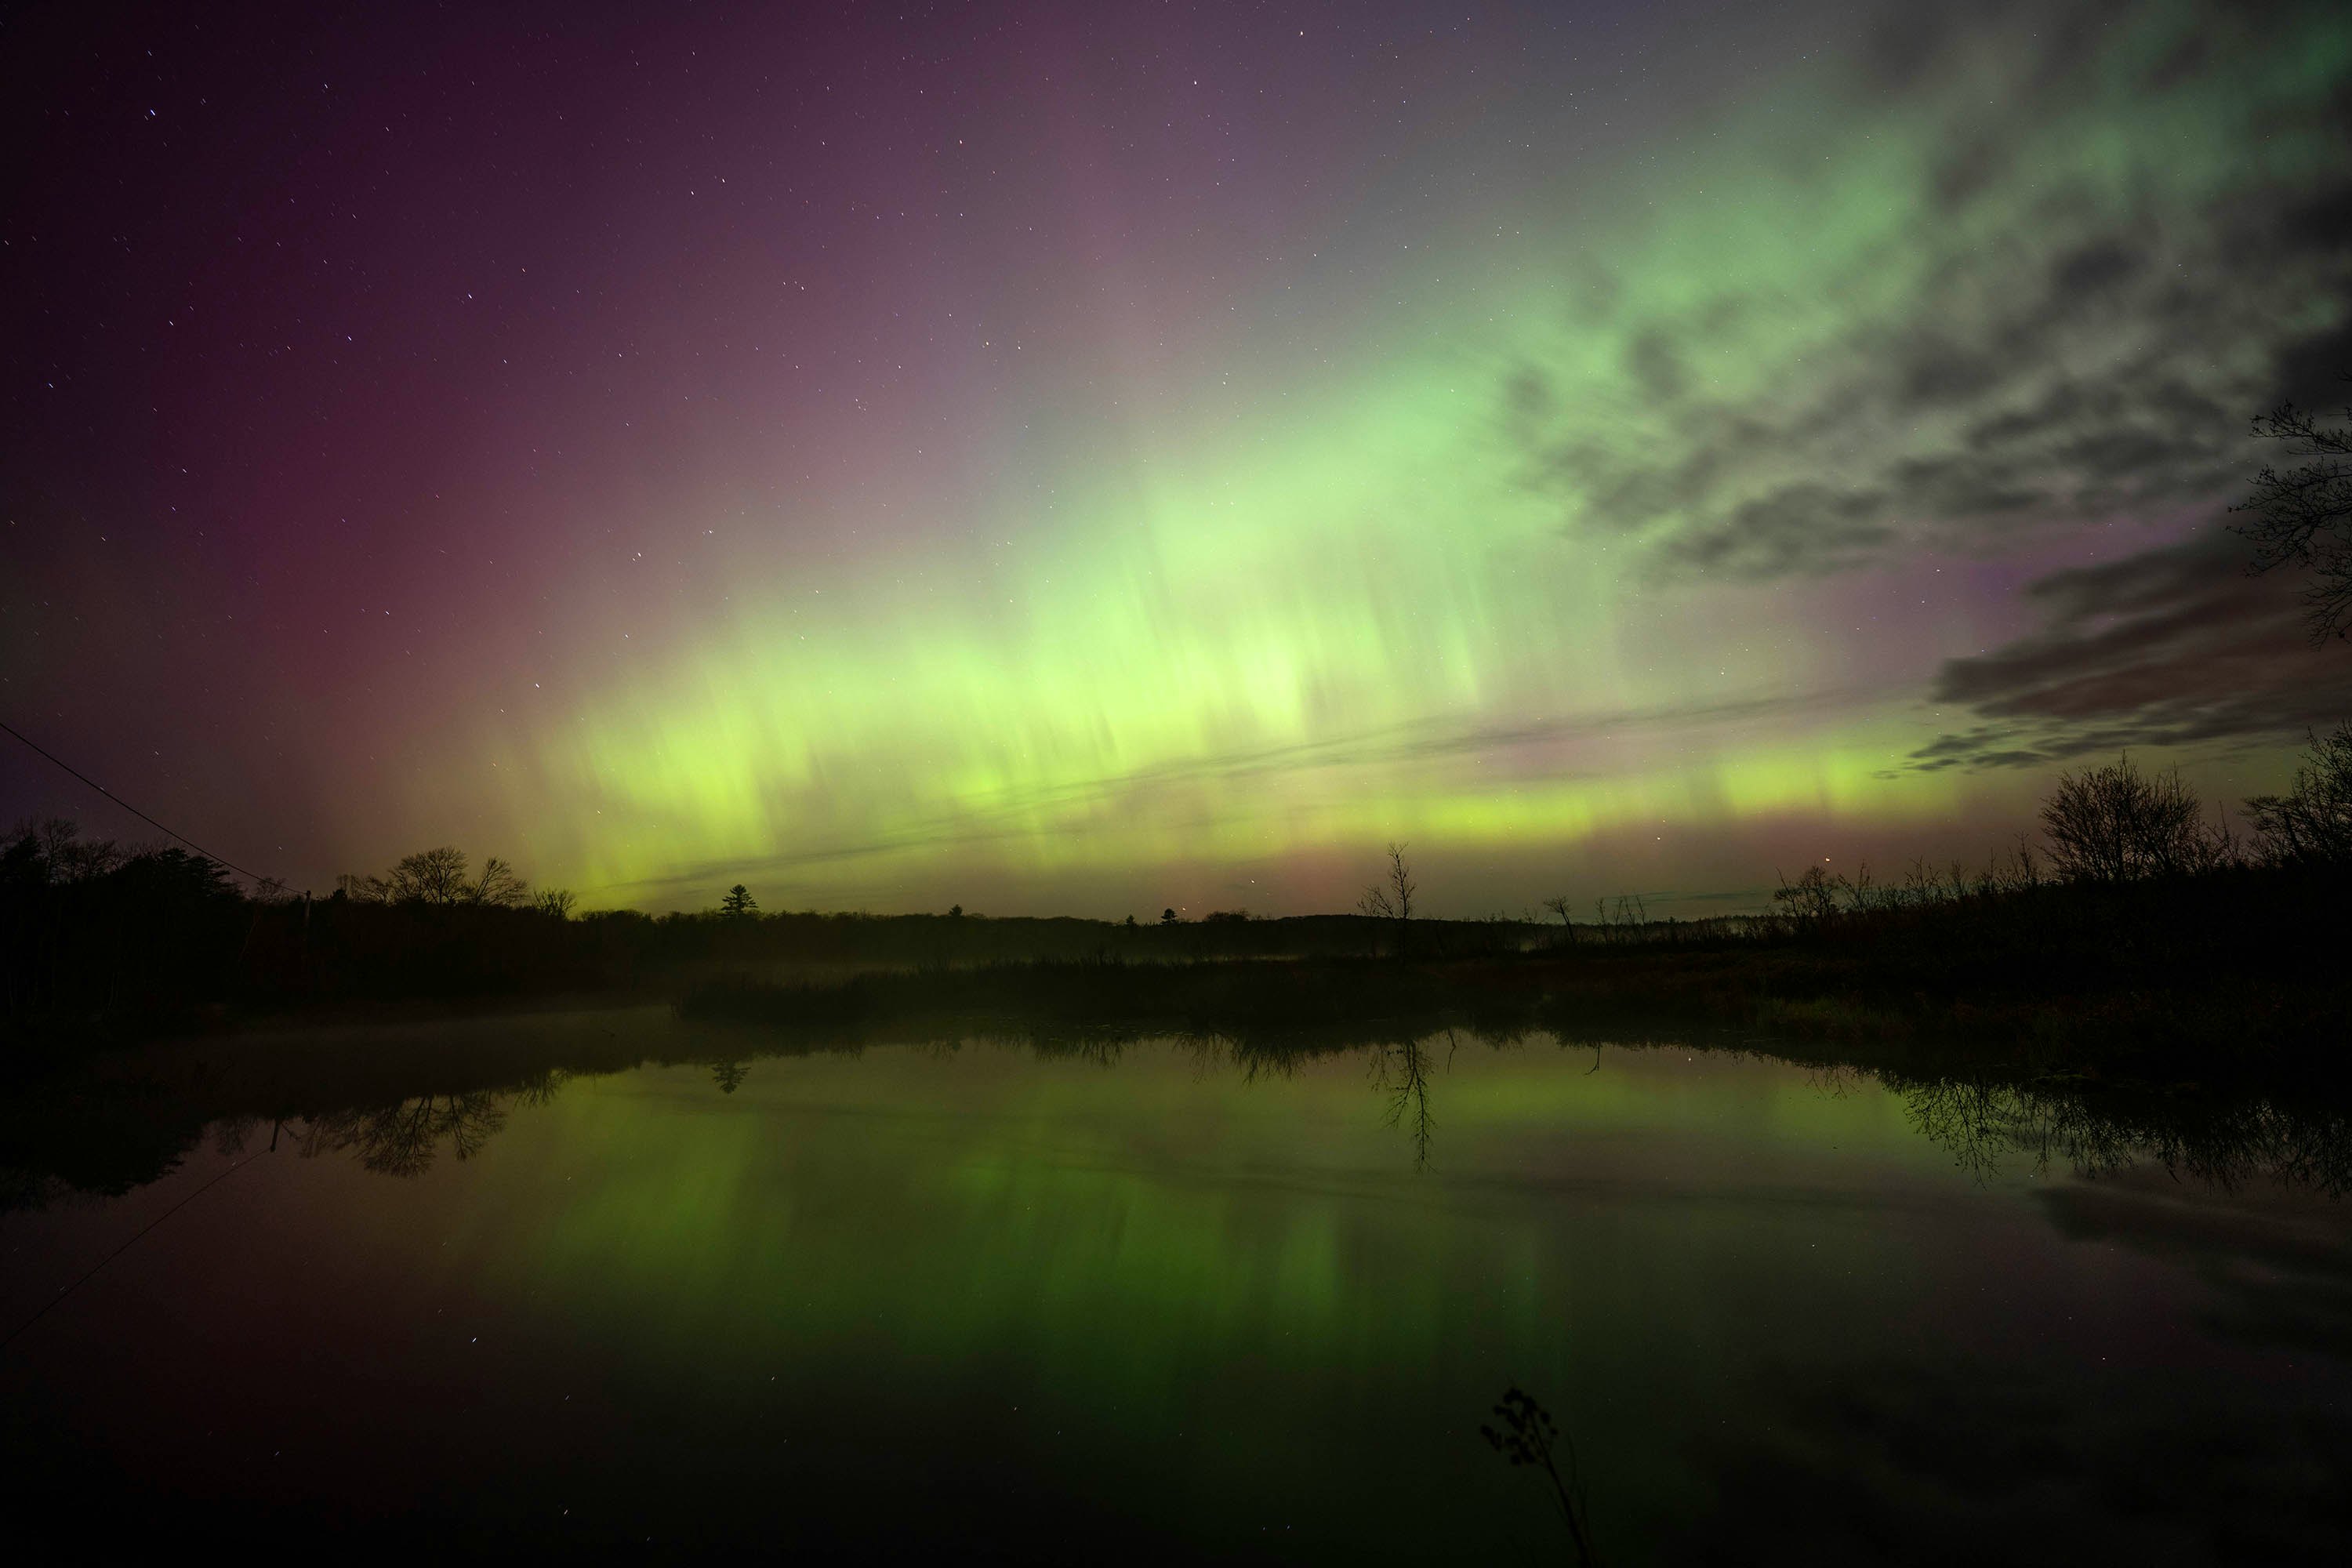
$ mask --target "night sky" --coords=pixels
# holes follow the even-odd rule
[[[306,888],[448,841],[606,906],[697,907],[742,879],[770,906],[1093,913],[1346,908],[1388,839],[1410,842],[1432,912],[1463,915],[1640,889],[1658,914],[1752,906],[1808,860],[1982,853],[2022,826],[2056,771],[2126,748],[2224,797],[2279,784],[2306,728],[2352,718],[2352,650],[2307,645],[2293,581],[2247,578],[2221,512],[2261,461],[2247,418],[2283,397],[2340,405],[2352,363],[2352,8],[2330,5],[937,5],[17,8],[0,22],[8,155],[0,161],[0,717],[212,851]],[[0,819],[58,812],[127,839],[153,833],[1,737]]]

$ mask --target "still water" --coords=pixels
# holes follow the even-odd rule
[[[1047,1558],[1563,1561],[1570,1546],[1543,1482],[1491,1452],[1477,1428],[1514,1383],[1548,1405],[1573,1449],[1602,1561],[2269,1561],[2334,1556],[2346,1541],[2352,1443],[2352,1205],[2341,1200],[2343,1124],[2242,1115],[2220,1149],[2027,1097],[1694,1048],[1436,1039],[1271,1062],[1172,1041],[1060,1055],[985,1043],[782,1057],[648,1013],[389,1030],[270,1045],[258,1068],[221,1045],[174,1047],[180,1093],[220,1113],[156,1180],[20,1171],[0,1226],[0,1333],[25,1327],[0,1354],[10,1515],[17,1531],[65,1529],[93,1550],[134,1534],[299,1545],[321,1528],[448,1549],[571,1542]],[[504,1030],[590,1065],[464,1088],[465,1037]],[[330,1052],[368,1059],[365,1094],[303,1081]]]

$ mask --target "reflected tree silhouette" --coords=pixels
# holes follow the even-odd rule
[[[2228,1188],[2260,1179],[2338,1196],[2352,1192],[2352,1117],[2333,1107],[2292,1106],[2260,1099],[2214,1102],[2194,1094],[2135,1093],[2061,1080],[2019,1083],[1966,1075],[1918,1079],[1860,1063],[1813,1064],[1808,1077],[1816,1092],[1840,1100],[1880,1085],[1901,1097],[1909,1124],[1979,1182],[1990,1182],[2014,1159],[2038,1173],[2056,1166],[2092,1178],[2151,1163],[2177,1178]],[[370,1171],[411,1177],[429,1169],[444,1145],[458,1160],[469,1159],[503,1129],[513,1107],[543,1105],[559,1091],[567,1075],[551,1068],[505,1089],[410,1097],[388,1105],[312,1115],[298,1137],[302,1155],[352,1152]],[[1428,1169],[1437,1121],[1433,1110],[1434,1042],[1411,1037],[1360,1045],[1370,1086],[1381,1100],[1381,1125],[1406,1130],[1416,1172]],[[1227,1065],[1247,1080],[1290,1077],[1307,1061],[1351,1047],[1299,1048],[1261,1039],[1194,1037],[1178,1042],[1196,1056],[1202,1073]],[[1097,1037],[1032,1038],[1024,1046],[1039,1058],[1117,1066],[1123,1042]],[[219,1119],[210,1131],[222,1153],[244,1150],[266,1119],[246,1114]],[[711,1079],[723,1094],[732,1094],[749,1079],[752,1062],[732,1057],[709,1064]],[[1444,1034],[1448,1061],[1462,1043],[1457,1031]],[[1561,1049],[1593,1048],[1599,1067],[1599,1045],[1561,1039]],[[1473,1036],[1498,1047],[1507,1037]]]
[[[1407,1126],[1413,1145],[1415,1171],[1426,1169],[1435,1121],[1429,1103],[1429,1054],[1418,1040],[1380,1043],[1371,1047],[1370,1074],[1374,1085],[1389,1100],[1382,1121],[1383,1126]]]
[[[475,1155],[507,1124],[508,1110],[499,1095],[486,1090],[462,1094],[414,1097],[374,1110],[340,1112],[311,1120],[299,1150],[304,1158],[347,1151],[356,1152],[365,1169],[404,1178],[420,1175],[431,1166],[444,1140],[460,1162]]]
[[[509,1093],[511,1104],[517,1107],[536,1108],[551,1103],[571,1076],[560,1069],[550,1068],[532,1075]]]
[[[305,1155],[351,1152],[371,1171],[410,1176],[428,1169],[442,1149],[468,1159],[504,1127],[509,1110],[546,1103],[573,1074],[636,1065],[636,1053],[595,1032],[498,1059],[435,1064],[433,1092],[391,1100],[421,1071],[393,1058],[286,1056],[264,1040],[244,1047],[269,1068],[114,1080],[97,1062],[0,1099],[0,1212],[44,1206],[72,1192],[121,1193],[158,1179],[207,1141],[234,1159],[261,1142],[289,1141]],[[1794,1058],[1752,1041],[1675,1039],[1675,1050],[1726,1053],[1803,1066],[1815,1092],[1832,1098],[1885,1090],[1899,1097],[1911,1126],[1981,1181],[2016,1161],[2095,1176],[2151,1163],[2179,1178],[2228,1186],[2262,1179],[2338,1196],[2352,1192],[2352,1118],[2341,1095],[2260,1086],[2152,1088],[2087,1078],[1903,1071],[1864,1053],[1828,1052],[1811,1042]],[[1130,1043],[1157,1039],[1193,1056],[1202,1074],[1233,1069],[1245,1081],[1288,1079],[1313,1064],[1347,1058],[1362,1064],[1384,1125],[1406,1129],[1418,1171],[1433,1156],[1435,1047],[1533,1045],[1577,1054],[1580,1077],[1601,1062],[1603,1037],[1492,1026],[1403,1027],[1375,1039],[1310,1014],[1295,1022],[1244,1030],[1175,1026],[1155,1036],[1074,1026],[1050,1034],[1029,1026],[995,1033],[950,1020],[910,1048],[944,1056],[983,1046],[1115,1068]],[[740,1087],[764,1056],[858,1055],[866,1042],[854,1032],[839,1037],[792,1037],[696,1058],[722,1093]],[[1612,1034],[1607,1040],[1636,1057],[1653,1047]]]
[[[1033,1053],[1042,1059],[1087,1061],[1106,1068],[1118,1065],[1129,1040],[1122,1035],[1082,1029],[1035,1036],[1028,1042]]]
[[[355,1151],[365,1168],[387,1174],[414,1177],[431,1166],[443,1142],[459,1162],[471,1158],[507,1126],[509,1111],[516,1107],[538,1107],[551,1102],[567,1078],[558,1069],[544,1069],[509,1089],[412,1097],[377,1109],[346,1111],[311,1119],[300,1150],[305,1157],[330,1152]]]
[[[1808,1085],[1819,1095],[1829,1100],[1843,1100],[1853,1096],[1872,1086],[1874,1080],[1861,1068],[1851,1064],[1832,1063],[1809,1067],[1806,1076]]]
[[[2037,1173],[2056,1165],[2094,1179],[2150,1163],[2178,1179],[2229,1189],[2260,1180],[2340,1197],[2352,1189],[2352,1120],[2337,1110],[2293,1110],[2263,1099],[2210,1104],[2193,1095],[2125,1095],[2064,1084],[2006,1084],[1979,1079],[1888,1081],[1903,1095],[1911,1126],[1952,1154],[1959,1166],[1982,1182],[1996,1176],[2008,1158],[2021,1155]]]
[[[242,1115],[223,1120],[215,1126],[213,1142],[215,1152],[224,1157],[233,1158],[242,1153],[254,1132],[261,1123],[260,1118],[250,1115]]]

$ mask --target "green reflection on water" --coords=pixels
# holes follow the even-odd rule
[[[236,1455],[240,1389],[258,1381],[303,1392],[256,1445],[295,1426],[329,1466],[306,1484],[361,1516],[438,1517],[532,1535],[555,1514],[587,1537],[997,1546],[1077,1557],[1108,1530],[1184,1553],[1434,1555],[1558,1549],[1543,1505],[1474,1435],[1506,1384],[1537,1389],[1580,1444],[1597,1534],[1611,1561],[1718,1548],[1726,1517],[1775,1517],[1840,1476],[1869,1476],[1814,1532],[2064,1531],[2147,1551],[2244,1526],[2248,1476],[2284,1494],[2261,1538],[2275,1556],[2330,1517],[2286,1457],[2343,1436],[2346,1228],[2340,1204],[2273,1184],[2252,1163],[2233,1194],[2168,1173],[2246,1150],[2319,1188],[2340,1142],[2257,1113],[2227,1140],[2086,1115],[2079,1099],[1966,1084],[1897,1082],[1731,1053],[1449,1038],[1333,1052],[1242,1071],[1217,1043],[1150,1043],[1081,1058],[989,1045],[740,1058],[741,1041],[637,1016],[592,1021],[600,1043],[568,1080],[526,1052],[499,1093],[449,1076],[467,1052],[408,1058],[434,1092],[342,1110],[301,1048],[247,1081],[217,1061],[186,1081],[278,1114],[287,1153],[191,1207],[187,1242],[132,1253],[49,1325],[46,1358],[8,1386],[119,1453],[199,1419]],[[2223,1422],[2243,1438],[2228,1465],[2119,1503],[2137,1432]],[[351,1386],[444,1389],[464,1423],[335,1415]],[[214,1399],[184,1367],[228,1313],[286,1325],[221,1365]],[[255,1282],[196,1239],[263,1236],[306,1268]],[[103,1207],[13,1219],[12,1237],[99,1242]],[[73,1391],[81,1362],[130,1345],[114,1405]],[[202,1455],[178,1459],[191,1491],[234,1498],[251,1479]],[[2015,1452],[2019,1430],[2053,1434],[2065,1465]],[[226,1156],[192,1154],[159,1195],[209,1176]],[[427,1503],[370,1479],[388,1469],[427,1476]],[[1391,1121],[1400,1082],[1426,1098]]]

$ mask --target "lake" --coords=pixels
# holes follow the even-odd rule
[[[301,1550],[323,1529],[440,1551],[578,1543],[1045,1558],[1566,1561],[1570,1541],[1538,1473],[1507,1465],[1478,1434],[1507,1386],[1525,1388],[1557,1421],[1603,1561],[2276,1561],[2334,1556],[2352,1527],[2352,1227],[2343,1117],[2261,1103],[2119,1110],[2089,1095],[1901,1079],[1726,1049],[1443,1037],[1286,1057],[1183,1041],[1042,1048],[980,1042],[762,1057],[760,1039],[634,1011],[381,1027],[162,1047],[98,1084],[11,1102],[0,1238],[0,1384],[15,1531],[69,1530],[93,1551],[136,1536]]]

